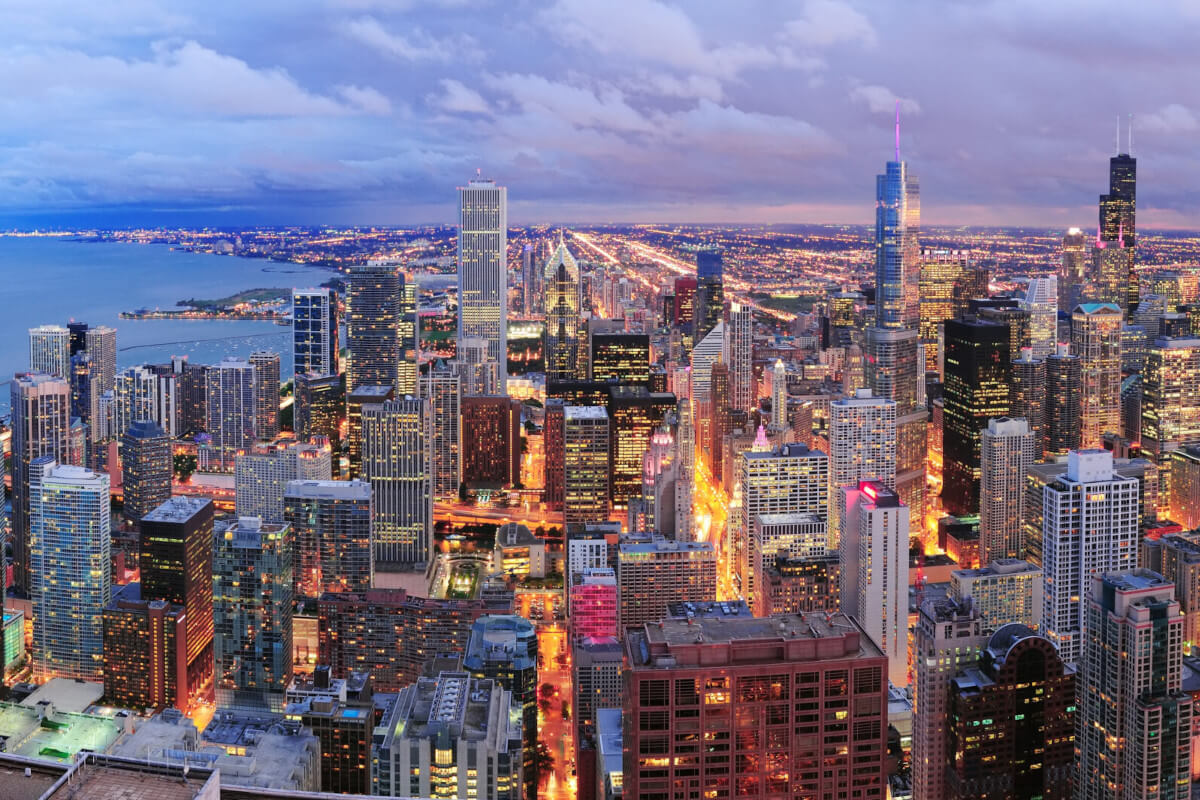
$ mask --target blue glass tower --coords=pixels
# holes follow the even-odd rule
[[[919,191],[917,178],[909,174],[906,163],[900,160],[897,146],[897,159],[887,163],[885,173],[877,176],[876,231],[876,326],[882,328],[916,328],[919,324]]]
[[[293,291],[294,372],[298,375],[314,374],[321,375],[337,374],[339,350],[338,332],[339,326],[337,296],[333,289],[307,289]]]

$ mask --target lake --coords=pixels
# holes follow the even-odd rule
[[[167,361],[173,355],[186,355],[191,363],[215,363],[226,355],[245,356],[258,349],[279,351],[284,379],[292,374],[291,328],[261,321],[183,320],[120,320],[119,312],[144,308],[172,309],[184,298],[213,299],[256,287],[315,287],[335,274],[333,270],[264,260],[173,251],[166,245],[76,242],[58,238],[0,237],[0,280],[4,309],[0,319],[0,380],[7,381],[14,373],[28,369],[28,329],[43,324],[65,324],[72,319],[117,328],[118,368]],[[0,386],[0,413],[8,414],[9,392],[7,384]]]

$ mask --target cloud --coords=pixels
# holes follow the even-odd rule
[[[466,86],[458,80],[452,79],[443,79],[439,82],[444,92],[440,95],[429,95],[428,103],[450,113],[469,113],[484,114],[489,112],[488,104],[477,91]]]
[[[478,57],[474,40],[466,35],[441,40],[430,35],[420,28],[414,27],[407,36],[389,31],[373,16],[364,16],[343,22],[342,29],[347,36],[391,58],[413,62],[422,61],[448,62],[452,60],[475,61]]]
[[[784,33],[792,41],[801,45],[820,48],[845,43],[858,43],[868,47],[875,47],[878,38],[875,29],[867,17],[846,3],[839,0],[806,0],[803,16],[785,23]]]
[[[598,90],[550,80],[540,76],[528,74],[505,74],[501,75],[486,75],[483,80],[490,88],[507,93],[524,111],[541,111],[578,127],[589,127],[621,132],[646,133],[654,129],[653,123],[626,102],[624,93],[612,86],[602,86]]]
[[[350,85],[343,85],[338,87],[338,93],[349,104],[360,109],[366,113],[373,114],[385,115],[391,112],[391,104],[387,97],[373,88]]]
[[[852,88],[849,94],[852,100],[865,104],[872,113],[890,113],[894,111],[898,102],[901,112],[908,114],[917,114],[922,110],[915,99],[899,97],[886,87],[877,85],[860,85]]]
[[[1190,109],[1177,103],[1171,103],[1153,113],[1139,116],[1134,119],[1134,128],[1140,130],[1167,135],[1193,132],[1200,128],[1200,121]]]

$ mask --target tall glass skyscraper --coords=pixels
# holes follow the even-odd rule
[[[362,409],[362,461],[361,476],[370,483],[373,500],[373,528],[376,565],[424,566],[432,556],[433,508],[431,450],[432,430],[431,407],[428,401],[410,397],[365,405]]]
[[[546,325],[544,353],[547,382],[579,380],[578,361],[581,298],[578,264],[561,239],[557,248],[546,265],[544,272]]]
[[[920,254],[918,241],[920,212],[918,179],[908,172],[907,164],[897,158],[887,163],[885,173],[877,176],[876,235],[876,325],[882,328],[916,328],[919,323],[919,306]]]
[[[459,187],[459,227],[457,247],[458,285],[458,339],[479,338],[487,342],[487,357],[496,363],[500,387],[506,386],[507,374],[507,210],[506,188],[495,184],[492,180],[476,178],[465,187]]]
[[[329,375],[338,373],[339,339],[337,295],[334,289],[297,289],[293,291],[293,309],[294,373],[298,375],[308,374]]]
[[[401,355],[400,323],[403,292],[403,277],[395,265],[369,264],[351,267],[347,284],[347,341],[350,359],[347,369],[346,392],[348,396],[360,387],[370,385],[396,386]]]
[[[694,333],[694,342],[700,342],[722,321],[724,303],[723,280],[723,259],[720,251],[710,250],[702,250],[697,253],[697,283],[693,307]]]

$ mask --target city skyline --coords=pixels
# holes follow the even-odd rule
[[[1135,154],[1142,157],[1141,228],[1189,228],[1197,175],[1189,140],[1200,124],[1179,79],[1197,60],[1182,36],[1195,12],[1183,7],[1127,20],[1098,6],[996,4],[971,10],[812,0],[787,7],[755,2],[752,14],[718,6],[696,8],[652,0],[622,0],[611,15],[582,0],[545,0],[513,16],[488,3],[468,18],[455,0],[429,4],[330,2],[280,26],[272,8],[260,4],[224,11],[146,0],[117,4],[103,16],[61,7],[8,6],[0,15],[6,31],[19,31],[1,51],[0,79],[17,88],[4,101],[11,125],[0,161],[5,176],[0,227],[168,224],[415,224],[453,221],[454,208],[441,190],[480,169],[513,189],[511,216],[514,221],[869,222],[863,190],[891,142],[892,113],[898,100],[902,113],[901,158],[918,165],[929,195],[926,224],[1047,224],[1088,228],[1103,156],[1114,152],[1114,120],[1133,121]],[[1122,59],[1104,59],[1084,42],[1105,41],[1122,36]],[[940,58],[895,61],[899,51],[940,53]],[[87,114],[95,126],[64,125],[66,114]],[[1132,66],[1165,67],[1156,82]],[[949,77],[945,63],[964,63],[963,77]],[[66,91],[75,98],[69,109],[53,101]]]

